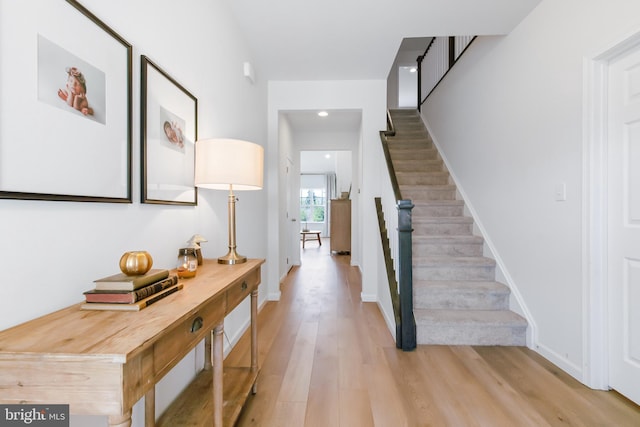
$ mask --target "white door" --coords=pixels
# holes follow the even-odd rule
[[[287,271],[294,265],[299,264],[299,229],[298,216],[299,208],[296,208],[296,202],[300,199],[293,196],[294,188],[293,177],[293,163],[291,159],[287,157],[286,174],[286,218],[288,226],[285,231],[286,247],[286,264]]]
[[[640,46],[610,64],[609,70],[608,171],[608,221],[607,274],[609,306],[609,386],[640,405]]]

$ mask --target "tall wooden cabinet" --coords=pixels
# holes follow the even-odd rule
[[[351,199],[334,199],[330,201],[330,248],[331,252],[344,253],[350,253],[351,249]]]

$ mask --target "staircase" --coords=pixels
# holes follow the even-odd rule
[[[389,151],[403,199],[411,199],[415,206],[412,211],[413,237],[413,298],[418,344],[475,345],[511,345],[521,346],[526,344],[526,320],[509,309],[509,287],[495,281],[495,260],[483,256],[483,237],[473,235],[473,219],[464,215],[464,201],[456,199],[456,189],[421,119],[415,110],[392,110],[391,114],[396,134],[388,138]]]

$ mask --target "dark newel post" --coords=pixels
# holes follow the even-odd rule
[[[399,272],[399,281],[400,305],[402,336],[402,350],[409,351],[416,348],[416,326],[413,311],[412,268],[412,210],[414,206],[410,200],[399,200],[397,205],[398,211],[398,224],[399,252],[398,257],[400,261]]]
[[[417,56],[417,109],[419,113],[421,110],[421,95],[422,91],[421,86],[421,75],[422,77],[421,69],[421,65],[425,55]]]

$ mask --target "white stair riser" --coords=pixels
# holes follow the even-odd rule
[[[410,199],[416,201],[425,200],[423,201],[436,200],[455,200],[456,194],[455,189],[436,189],[430,188],[426,185],[424,189],[401,189],[402,197],[406,199]]]
[[[422,235],[426,236],[431,235],[470,235],[472,232],[472,224],[461,223],[448,223],[444,222],[440,223],[431,223],[425,224],[417,222],[413,222],[414,235]]]
[[[397,149],[391,149],[390,153],[392,161],[409,160],[439,160],[438,154],[436,150],[431,150],[425,149],[421,150]]]
[[[414,242],[412,246],[413,256],[421,257],[430,256],[482,256],[483,250],[483,245],[474,243],[416,243]]]
[[[438,266],[431,266],[415,265],[413,268],[413,280],[471,280],[486,281],[495,279],[495,266],[448,266],[444,265]]]
[[[396,126],[396,131],[395,138],[397,139],[402,138],[408,136],[418,135],[420,136],[424,135],[425,137],[428,136],[428,133],[420,123],[412,124],[408,121],[400,124],[402,126]]]
[[[396,172],[427,172],[444,171],[444,163],[440,160],[395,160],[397,161],[392,161]]]
[[[417,343],[425,345],[485,345],[522,346],[526,345],[526,340],[525,336],[526,328],[520,327],[491,327],[491,328],[475,326],[464,327],[456,326],[449,327],[445,326],[428,326],[419,324],[417,328]]]
[[[416,205],[412,210],[412,217],[415,219],[425,218],[442,217],[447,217],[462,216],[464,211],[464,205],[434,205],[428,206],[420,205]]]
[[[397,173],[396,175],[399,186],[408,185],[445,185],[449,184],[449,174],[442,172],[428,174],[428,173],[421,172],[412,174],[408,173]]]
[[[414,289],[414,295],[413,300],[415,309],[453,309],[462,310],[466,309],[475,310],[509,310],[509,292],[491,293],[480,291],[476,292],[451,290],[450,292],[441,291],[435,291]]]
[[[406,137],[402,138],[396,137],[392,141],[388,141],[388,147],[390,150],[401,149],[412,149],[416,150],[421,149],[435,149],[433,142],[428,135],[415,135],[417,136]]]

